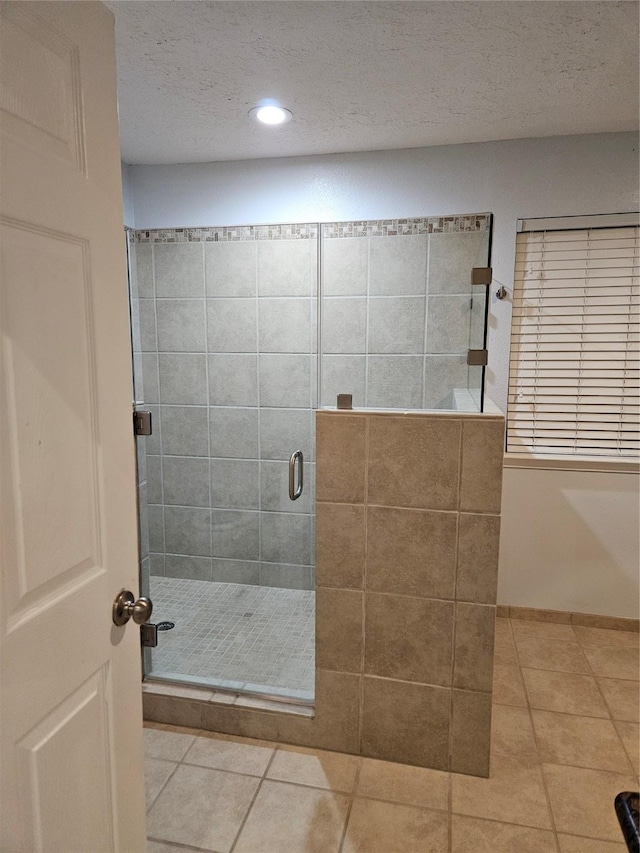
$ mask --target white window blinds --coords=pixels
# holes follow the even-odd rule
[[[538,230],[517,234],[511,342],[507,437],[508,452],[556,455],[572,455],[626,458],[639,455],[639,283],[640,229],[636,226],[562,230]]]

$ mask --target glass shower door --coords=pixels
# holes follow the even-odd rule
[[[317,225],[297,225],[138,232],[132,255],[132,277],[136,284],[144,407],[155,415],[154,434],[137,440],[147,446],[141,454],[141,504],[146,492],[149,551],[142,564],[143,586],[154,602],[153,622],[159,626],[157,647],[146,652],[146,677],[309,700],[313,694],[314,653],[313,532],[314,525],[313,426],[316,379]],[[289,496],[289,459],[298,450],[303,454],[303,493],[293,502]]]

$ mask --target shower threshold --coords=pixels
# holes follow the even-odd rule
[[[158,647],[151,652],[151,667],[147,667],[145,678],[250,694],[267,699],[282,699],[305,703],[312,702],[314,694],[315,594],[311,591],[152,576],[150,580],[151,596],[154,603],[154,620],[175,622],[175,628],[158,634]]]

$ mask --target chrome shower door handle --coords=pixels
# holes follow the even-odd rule
[[[296,500],[302,495],[303,487],[303,455],[302,451],[298,450],[291,455],[289,462],[289,496],[292,501]]]

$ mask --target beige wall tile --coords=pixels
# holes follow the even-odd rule
[[[148,834],[154,838],[225,852],[230,850],[258,787],[259,779],[248,776],[181,764],[173,774],[149,811],[147,822]]]
[[[458,553],[456,596],[458,600],[487,604],[495,604],[496,600],[500,525],[500,516],[480,515],[461,513],[459,518]]]
[[[337,853],[345,824],[349,800],[343,795],[317,789],[268,780],[263,783],[234,849],[238,853],[273,853],[279,851],[325,851],[329,853]]]
[[[202,729],[207,731],[269,741],[276,741],[287,740],[293,718],[293,732],[307,738],[310,736],[312,719],[300,718],[291,714],[267,712],[263,709],[256,709],[237,704],[232,706],[207,703],[203,712]]]
[[[320,588],[316,592],[316,667],[328,670],[336,670],[344,672],[360,672],[362,667],[363,619],[363,592]]]
[[[498,853],[498,851],[518,851],[518,853],[555,853],[556,849],[553,833],[549,831],[479,819],[454,814],[452,821],[452,853]]]
[[[366,566],[367,588],[371,590],[431,598],[452,599],[454,595],[456,552],[456,514],[409,509],[369,506],[367,513],[367,551]]]
[[[449,602],[374,593],[365,593],[365,646],[364,671],[369,674],[409,681],[446,686],[451,685],[451,660],[453,633],[454,604]]]
[[[203,709],[208,703],[195,700],[188,700],[172,696],[154,694],[150,692],[142,692],[142,699],[144,720],[198,729],[202,728],[202,715]]]
[[[439,418],[383,417],[371,416],[370,421],[368,475],[368,499],[370,503],[389,506],[450,510],[457,509],[459,454],[461,431],[460,421]]]
[[[613,724],[610,720],[534,710],[532,715],[541,761],[548,763],[563,764],[626,773],[632,772],[627,757]]]
[[[550,639],[537,637],[530,635],[523,635],[516,638],[516,643],[521,666],[563,672],[572,672],[584,674],[591,674],[581,647],[577,643],[567,642],[560,642]]]
[[[451,751],[450,768],[453,772],[485,777],[489,775],[492,707],[490,694],[457,690],[453,690]]]
[[[450,691],[443,688],[364,676],[363,685],[362,754],[369,757],[446,770],[448,762]]]
[[[359,725],[361,678],[357,675],[316,669],[316,705],[315,730],[308,744],[316,747],[352,753],[359,753]],[[290,738],[289,742],[296,742]]]
[[[353,789],[360,761],[359,757],[337,753],[290,746],[292,747],[280,747],[277,751],[267,773],[267,778],[320,788],[350,793]]]
[[[497,616],[500,618],[509,618],[510,614],[510,609],[509,605],[499,604],[497,606]]]
[[[493,678],[493,662],[495,619],[495,606],[470,604],[457,602],[455,616],[456,620],[455,633],[454,674],[453,685],[458,688],[472,690],[491,691]]]
[[[639,648],[633,648],[610,646],[583,646],[584,653],[595,676],[634,680],[638,680],[640,676]]]
[[[363,505],[334,504],[318,502],[316,508],[316,586],[362,589],[363,585],[365,553],[365,509]]]
[[[634,681],[606,678],[598,678],[597,681],[613,718],[617,720],[636,722],[640,722],[640,685]]]
[[[460,510],[479,511],[499,513],[501,508],[502,473],[504,449],[504,420],[465,420],[463,427],[462,467],[460,491]]]
[[[543,770],[557,831],[569,834],[582,835],[596,839],[619,841],[621,836],[620,829],[613,804],[616,795],[622,791],[635,791],[635,783],[632,774],[624,775],[605,771],[548,764],[544,764]]]
[[[499,704],[520,707],[527,707],[527,699],[520,669],[520,667],[513,665],[506,665],[494,663],[493,690],[493,700],[494,704]]]
[[[491,747],[492,755],[498,755],[509,756],[523,764],[528,765],[539,764],[539,758],[529,709],[506,706],[495,706],[493,710]]]
[[[522,672],[531,708],[573,714],[603,718],[608,718],[609,714],[593,676],[533,669],[523,669]]]
[[[484,779],[456,774],[452,775],[452,809],[455,814],[461,814],[545,829],[551,829],[552,824],[544,788],[541,770],[538,766],[527,766],[509,757],[498,755],[492,760],[490,778]]]
[[[338,413],[318,412],[316,418],[317,463],[316,472],[316,497],[318,501],[349,503],[360,503],[364,500],[365,468],[366,418],[362,416],[351,416]]]
[[[363,758],[355,796],[367,797],[444,810],[448,808],[449,777],[446,772],[373,759]]]
[[[344,853],[389,853],[393,851],[427,851],[431,853],[448,853],[448,818],[445,813],[420,809],[411,806],[388,803],[372,800],[356,799],[353,805],[342,849]]]

